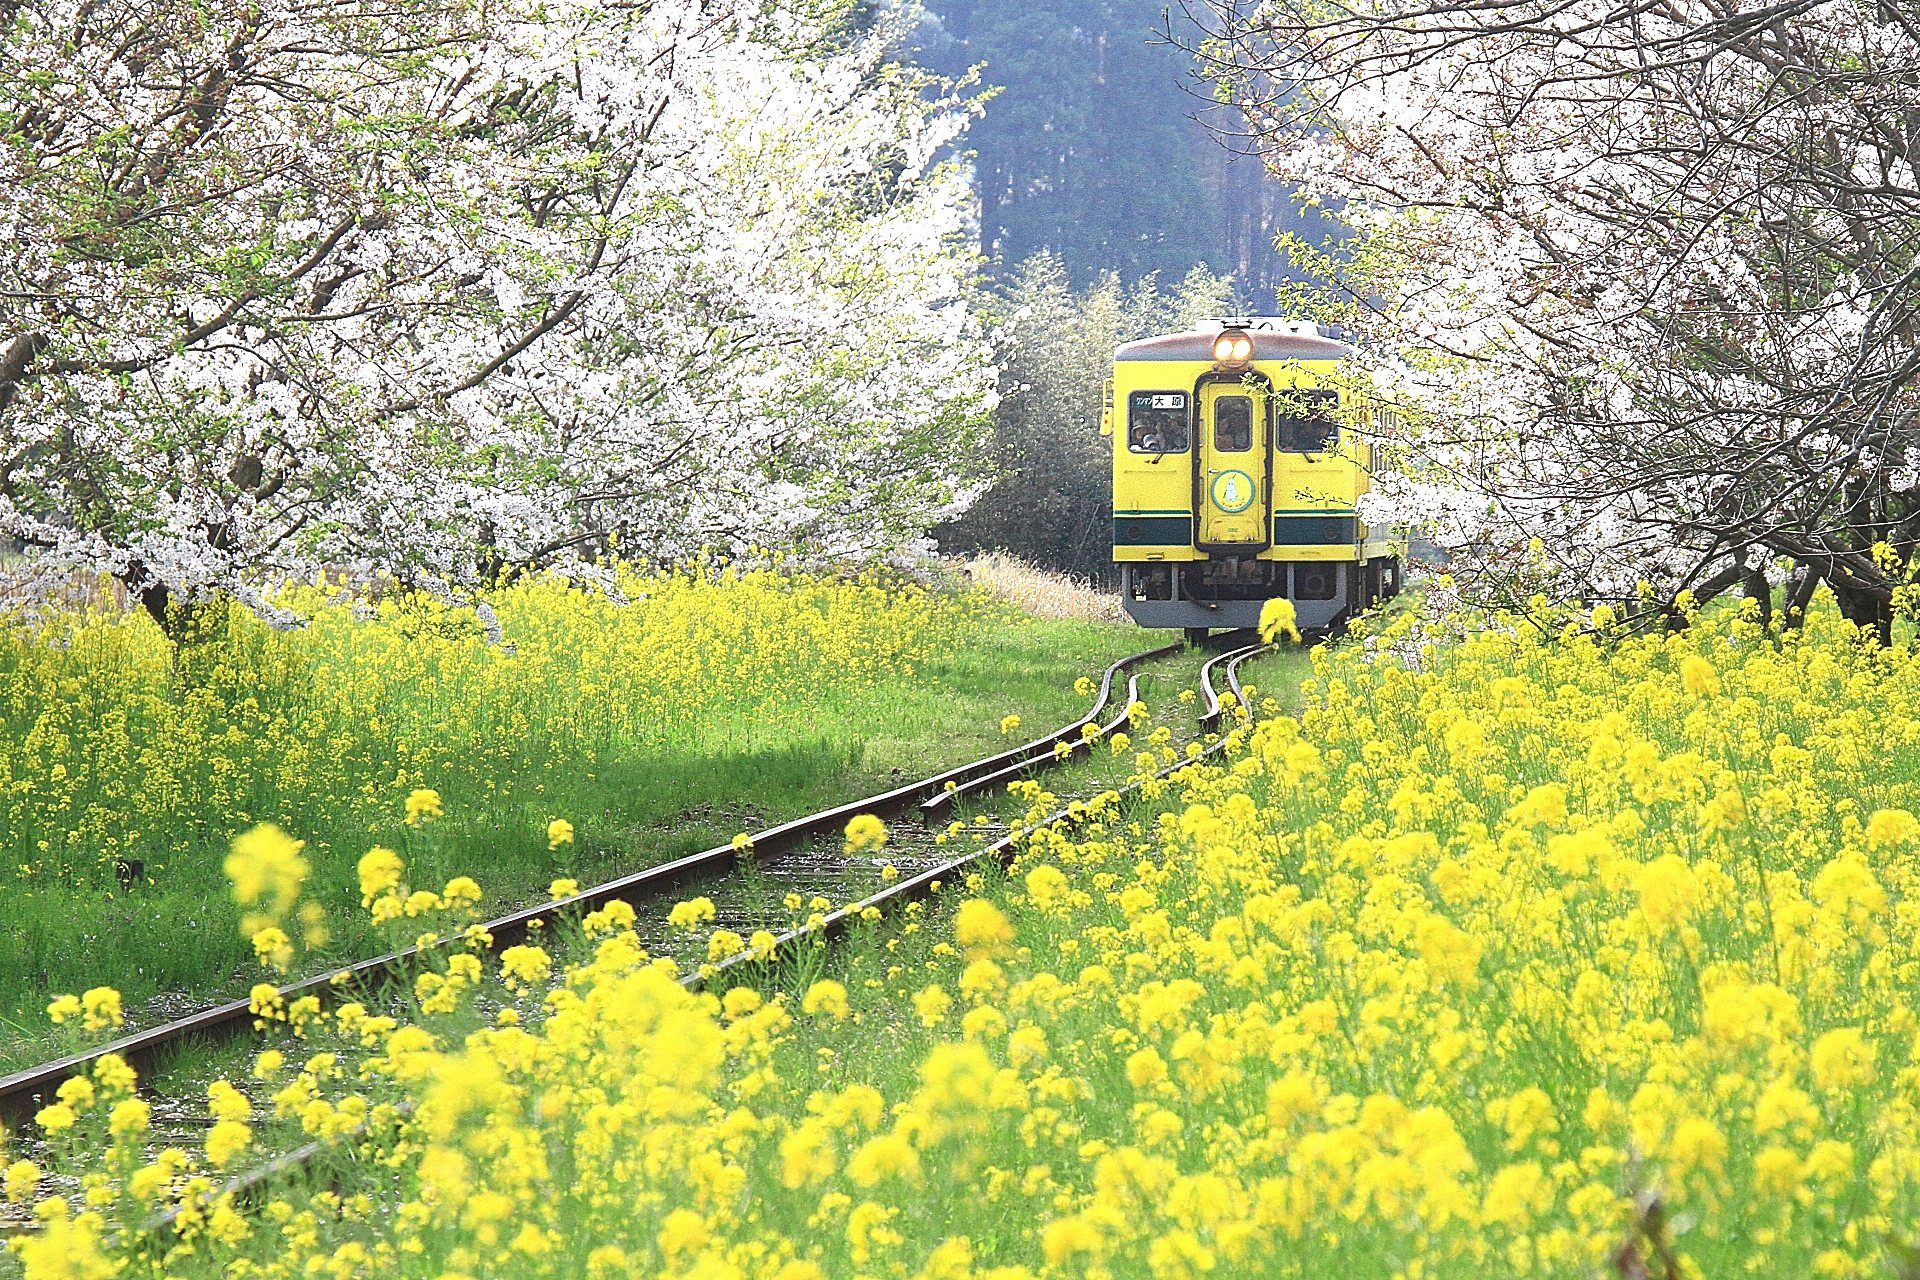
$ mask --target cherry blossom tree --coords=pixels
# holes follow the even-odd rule
[[[992,358],[963,305],[971,270],[963,178],[935,159],[969,109],[949,90],[888,60],[889,30],[855,30],[829,0],[659,0],[655,2],[267,0],[232,7],[187,0],[0,0],[0,449],[0,526],[52,574],[86,566],[114,572],[156,613],[222,589],[258,602],[273,579],[326,568],[470,585],[510,568],[591,559],[613,546],[668,558],[699,548],[775,543],[822,555],[863,555],[897,545],[966,500],[993,393]]]
[[[1669,616],[1684,590],[1699,600],[1743,583],[1764,609],[1802,610],[1818,583],[1829,583],[1848,617],[1888,634],[1920,541],[1920,439],[1913,382],[1920,356],[1920,10],[1908,3],[1820,0],[1728,5],[1697,0],[1471,0],[1463,5],[1426,0],[1213,0],[1192,10],[1210,31],[1201,53],[1280,174],[1342,208],[1353,237],[1332,251],[1290,246],[1315,283],[1288,300],[1357,325],[1368,339],[1369,377],[1404,404],[1403,471],[1381,493],[1462,555],[1462,568],[1484,592],[1514,600],[1537,590],[1623,600],[1647,618]]]

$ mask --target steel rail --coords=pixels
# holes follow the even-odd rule
[[[1180,646],[1174,643],[1119,658],[1105,670],[1089,713],[1059,730],[1028,743],[986,756],[871,796],[826,808],[751,834],[748,851],[720,845],[581,890],[570,897],[548,901],[483,922],[498,947],[523,940],[536,923],[561,912],[594,910],[616,899],[637,903],[664,893],[693,876],[727,874],[746,856],[756,860],[786,851],[818,835],[838,830],[855,815],[895,816],[913,808],[922,799],[983,772],[992,773],[1013,760],[1033,757],[1043,768],[1053,743],[1071,738],[1108,706],[1116,677],[1134,667],[1175,652]],[[0,1120],[16,1122],[29,1116],[62,1083],[109,1054],[117,1054],[142,1074],[158,1054],[173,1045],[197,1038],[230,1035],[250,1027],[255,1016],[252,998],[231,1001],[0,1077]],[[338,967],[324,974],[276,987],[279,1000],[288,1002],[394,971],[425,952],[460,943],[463,934],[451,935]]]
[[[763,954],[741,953],[679,979],[683,985],[695,990],[723,973],[746,966],[764,966],[783,949],[814,936],[829,937],[839,934],[871,907],[882,909],[889,903],[930,896],[941,883],[952,883],[955,876],[990,856],[1005,865],[1014,859],[1019,842],[1032,832],[1086,816],[1087,804],[1079,800],[1063,806],[1028,826],[1017,825],[1007,836],[946,863],[902,879],[860,901],[851,903],[777,936],[770,952]],[[1168,780],[1226,750],[1234,738],[1230,732],[1207,745],[1196,755],[1165,766],[1148,777],[1134,780],[1112,791],[1120,800],[1139,792],[1151,783]],[[1224,661],[1230,686],[1237,689],[1237,670],[1242,663],[1266,652],[1273,646],[1258,643],[1219,655],[1207,664],[1207,668]]]
[[[1243,662],[1273,651],[1275,646],[1272,642],[1260,645],[1251,652],[1245,652],[1227,665],[1226,676],[1228,685],[1238,703],[1246,707],[1246,697],[1239,678],[1239,667]]]
[[[943,789],[925,800],[919,805],[922,821],[931,823],[942,808],[956,803],[964,797],[1023,776],[1032,770],[1050,767],[1082,752],[1090,752],[1093,743],[1106,738],[1128,721],[1131,706],[1138,700],[1138,675],[1129,675],[1126,703],[1112,720],[1099,726],[1098,733],[1090,737],[1082,731],[1070,739],[1052,739],[1055,745],[1049,750],[1035,753],[991,772]],[[1095,724],[1095,719],[1090,716],[1075,728]],[[1058,744],[1064,740],[1067,750],[1061,751]],[[1171,650],[1179,646],[1167,646]]]
[[[1226,710],[1214,682],[1214,674],[1217,667],[1225,666],[1224,674],[1235,701],[1243,701],[1237,677],[1238,668],[1241,663],[1271,649],[1271,644],[1257,642],[1215,656],[1202,666],[1200,677],[1203,705],[1200,723],[1205,732],[1218,732]]]
[[[932,896],[938,888],[989,857],[1005,865],[1014,860],[1019,842],[1034,831],[1056,826],[1087,815],[1084,801],[1064,805],[1031,825],[1017,825],[1008,835],[939,866],[906,877],[861,900],[839,908],[777,935],[771,948],[761,953],[743,952],[678,978],[680,985],[696,992],[721,975],[744,969],[763,974],[775,956],[811,939],[836,938],[870,908],[884,910],[888,905]],[[208,1195],[206,1203],[225,1196],[246,1196],[282,1172],[303,1167],[324,1153],[341,1148],[340,1138],[310,1141],[230,1179]],[[1167,780],[1225,750],[1233,739],[1230,733],[1205,746],[1197,756],[1182,759],[1112,791],[1118,800],[1143,791],[1149,783]],[[1238,691],[1237,672],[1243,662],[1271,650],[1272,645],[1256,644],[1222,654],[1206,665],[1208,669],[1223,661],[1229,686]],[[185,1209],[177,1204],[152,1215],[140,1225],[144,1232],[170,1225]]]

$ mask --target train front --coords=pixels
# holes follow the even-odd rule
[[[1121,571],[1123,605],[1135,622],[1148,627],[1182,628],[1194,639],[1213,629],[1253,627],[1266,599],[1288,597],[1303,629],[1324,632],[1399,587],[1399,564],[1387,530],[1370,530],[1358,517],[1358,500],[1368,487],[1374,450],[1361,427],[1374,421],[1374,407],[1341,384],[1340,363],[1353,355],[1350,345],[1312,323],[1228,318],[1216,329],[1151,337],[1118,347],[1103,414],[1103,429],[1113,437],[1114,559]]]

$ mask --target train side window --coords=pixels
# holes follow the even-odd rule
[[[1136,391],[1129,394],[1127,442],[1129,450],[1136,453],[1158,454],[1184,452],[1189,448],[1188,393],[1177,391]]]
[[[1241,452],[1252,449],[1253,431],[1253,401],[1249,396],[1220,396],[1214,400],[1214,426],[1213,449],[1220,452]]]
[[[1338,396],[1334,391],[1290,389],[1276,396],[1275,448],[1284,452],[1316,453],[1332,451],[1338,445],[1339,425],[1336,415]]]

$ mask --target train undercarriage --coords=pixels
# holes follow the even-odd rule
[[[1266,600],[1283,596],[1293,601],[1301,631],[1325,634],[1372,604],[1397,594],[1402,580],[1399,558],[1388,556],[1365,561],[1308,560],[1286,561],[1227,557],[1185,562],[1135,562],[1121,564],[1122,605],[1134,622],[1147,627],[1180,628],[1190,633],[1256,626]]]

